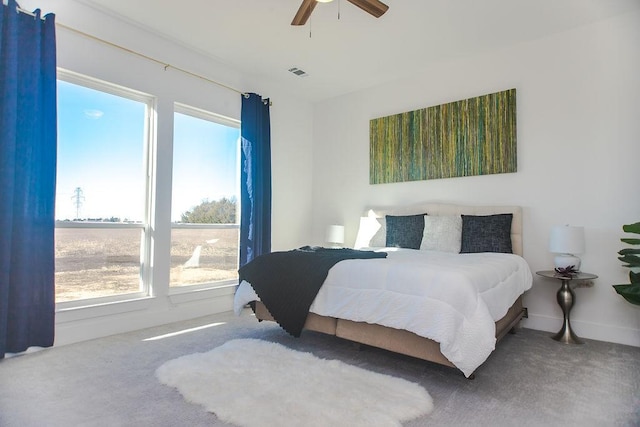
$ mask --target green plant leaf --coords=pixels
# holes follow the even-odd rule
[[[631,283],[631,284],[635,284],[640,285],[640,272],[638,273],[636,273],[632,271],[629,272],[629,276]]]
[[[618,252],[618,254],[623,255],[627,255],[640,254],[640,249],[629,248],[627,249],[623,249]]]
[[[638,222],[631,224],[623,225],[623,231],[630,233],[639,234],[640,234],[640,222]]]
[[[636,284],[633,285],[629,284],[620,284],[618,285],[611,285],[614,287],[615,291],[629,302],[635,305],[640,305],[640,285]]]
[[[640,257],[633,255],[625,255],[617,258],[624,263],[627,263],[630,267],[640,266]]]
[[[640,239],[630,238],[621,238],[620,240],[624,243],[630,244],[633,245],[640,245]]]

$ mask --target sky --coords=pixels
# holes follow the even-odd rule
[[[144,143],[145,107],[143,103],[58,80],[58,155],[56,193],[56,220],[80,218],[117,218],[138,221],[144,220],[145,186]],[[177,113],[174,124],[174,147],[172,221],[180,220],[181,214],[206,200],[217,200],[223,197],[237,197],[239,185],[237,176],[239,129]]]
[[[183,114],[174,113],[174,122],[173,186],[172,199],[172,221],[179,221],[181,214],[199,204],[204,200],[218,200],[223,197],[235,197],[239,200],[239,172],[238,165],[240,129],[218,124]]]

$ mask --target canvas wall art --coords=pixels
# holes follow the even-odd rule
[[[376,184],[517,172],[516,92],[515,88],[509,90],[371,120],[370,125],[370,184]]]

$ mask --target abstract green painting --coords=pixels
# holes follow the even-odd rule
[[[375,184],[517,172],[516,88],[509,90],[371,120],[370,125],[370,183]]]

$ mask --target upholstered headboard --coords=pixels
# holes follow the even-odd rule
[[[513,216],[511,224],[511,240],[513,253],[522,256],[523,252],[522,227],[522,208],[518,206],[471,206],[443,203],[423,203],[401,207],[395,207],[375,208],[367,209],[364,216],[382,218],[386,215],[397,215],[426,214],[434,216],[453,215],[482,215],[505,214],[511,213]]]

